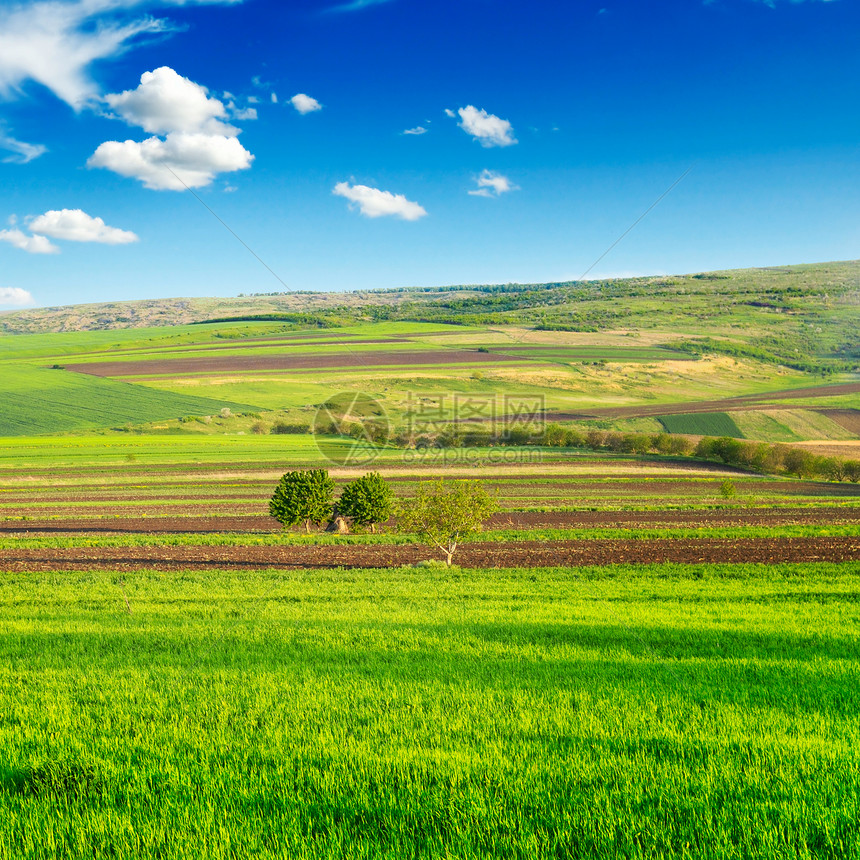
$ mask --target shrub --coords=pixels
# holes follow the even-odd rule
[[[329,476],[327,470],[317,469],[288,472],[283,475],[269,503],[269,513],[286,528],[304,521],[306,531],[310,531],[311,522],[320,525],[331,517],[333,503],[334,482]]]
[[[273,434],[298,434],[305,433],[309,430],[306,425],[295,423],[290,423],[281,420],[276,422],[272,427],[270,432]]]
[[[586,433],[585,443],[587,447],[593,450],[598,450],[604,446],[606,439],[606,434],[604,431],[597,429],[591,429]]]
[[[351,517],[355,523],[365,526],[369,525],[374,533],[376,524],[387,521],[393,511],[393,492],[389,484],[377,472],[371,472],[351,482],[344,487],[337,508],[340,515]]]
[[[720,486],[720,493],[724,499],[729,499],[734,497],[736,493],[734,482],[730,479],[725,479]]]

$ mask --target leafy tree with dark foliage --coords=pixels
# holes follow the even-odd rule
[[[269,513],[286,528],[304,521],[308,533],[312,522],[320,525],[329,519],[333,505],[334,480],[329,477],[326,469],[291,471],[283,475],[269,503]]]
[[[387,521],[391,515],[393,507],[393,492],[389,484],[376,472],[371,472],[345,485],[337,507],[339,515],[350,517],[357,524],[370,527],[374,533],[376,524]]]

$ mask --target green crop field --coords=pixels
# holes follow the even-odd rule
[[[856,815],[860,782],[860,661],[856,578],[841,565],[667,566],[438,572],[430,570],[7,574],[0,581],[0,762],[0,858],[163,857],[512,857],[847,858],[860,852]]]
[[[744,438],[743,434],[731,416],[725,413],[692,413],[662,416],[658,419],[668,433],[694,434],[736,438]]]
[[[70,373],[65,370],[6,363],[0,378],[0,436],[56,433],[175,418],[180,416],[218,413],[222,408],[235,409],[251,408],[229,401],[165,392],[117,381]]]

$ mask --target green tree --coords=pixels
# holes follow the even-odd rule
[[[447,567],[451,566],[453,557],[459,544],[482,529],[484,521],[499,508],[497,503],[486,491],[479,481],[459,480],[447,483],[443,478],[435,481],[420,482],[416,496],[402,503],[398,525],[401,531],[417,534],[424,543],[441,551],[445,555]]]
[[[371,472],[345,485],[338,503],[338,513],[352,518],[357,525],[370,526],[373,533],[377,523],[384,522],[392,515],[394,501],[393,492],[388,482],[375,472]]]
[[[301,522],[305,523],[306,531],[310,531],[311,522],[320,525],[330,517],[333,505],[334,482],[329,476],[326,469],[291,471],[283,475],[269,503],[269,513],[286,528]]]

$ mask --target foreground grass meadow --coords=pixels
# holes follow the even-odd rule
[[[262,857],[860,857],[860,669],[858,585],[850,564],[778,565],[699,565],[446,571],[431,567],[378,570],[186,572],[70,572],[5,574],[0,588],[0,858]]]

